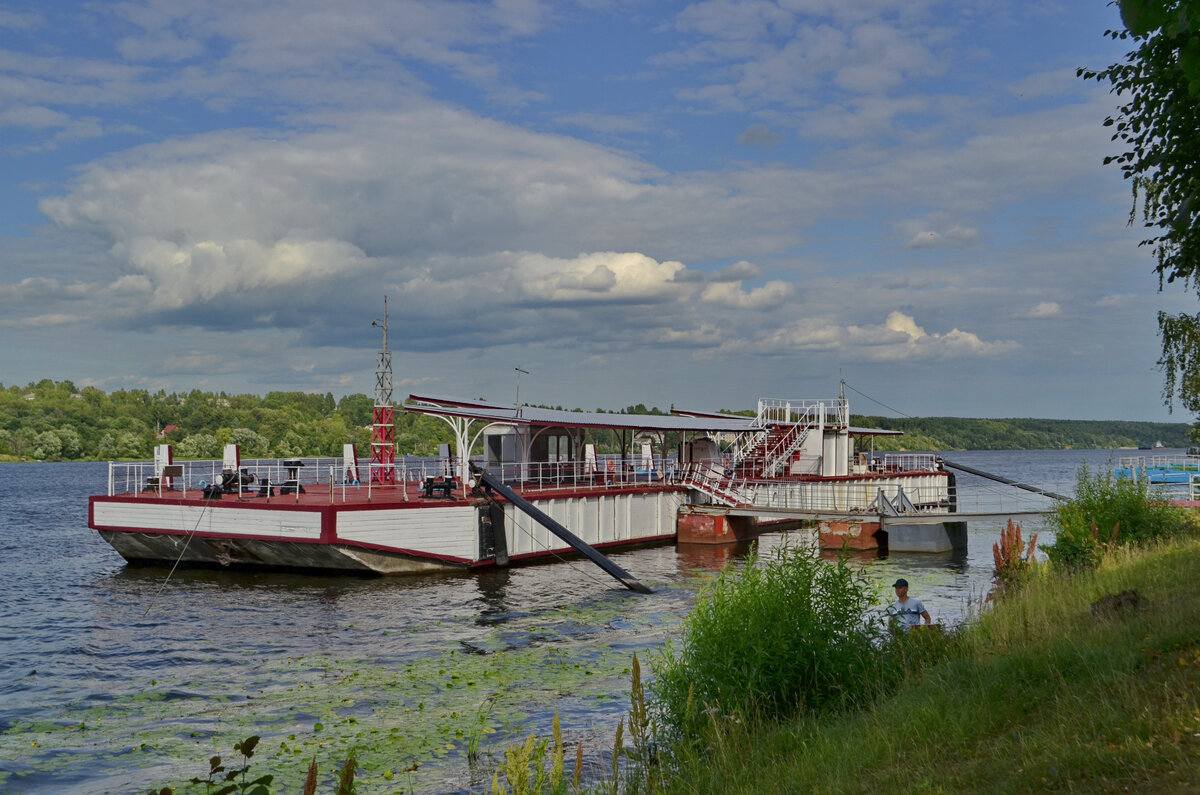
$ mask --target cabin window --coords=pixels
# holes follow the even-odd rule
[[[547,438],[548,456],[548,460],[552,462],[570,460],[570,437],[565,436],[551,436]]]

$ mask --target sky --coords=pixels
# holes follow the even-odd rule
[[[1118,169],[1101,161],[1117,151],[1102,123],[1119,100],[1074,70],[1116,63],[1129,46],[1103,36],[1121,20],[1106,0],[716,0],[659,3],[648,0],[341,0],[23,2],[0,3],[0,378],[5,387],[49,378],[112,389],[373,393],[385,295],[397,399],[412,392],[511,401],[535,404],[605,410],[640,403],[702,410],[754,408],[757,398],[833,398],[844,377],[854,414],[1191,421],[1162,403],[1157,312],[1195,311],[1196,297],[1170,284],[1161,293],[1142,229],[1127,225],[1133,198]]]

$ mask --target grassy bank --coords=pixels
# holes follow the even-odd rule
[[[1096,569],[1065,577],[1043,570],[954,639],[940,663],[908,672],[897,690],[862,710],[751,724],[715,718],[702,740],[677,755],[673,772],[659,781],[664,792],[905,791],[1196,791],[1200,787],[1200,543],[1194,539],[1110,552]],[[1137,590],[1137,602],[1113,611],[1091,609],[1098,599],[1132,589]]]

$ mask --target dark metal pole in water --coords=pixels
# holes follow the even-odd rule
[[[945,466],[988,479],[1061,501],[1070,501],[1070,497],[1019,482],[946,460],[941,461]]]
[[[506,486],[488,471],[471,463],[471,472],[485,485],[498,493],[514,505],[567,543],[578,552],[586,557],[631,590],[646,594],[653,593],[650,589],[627,573],[619,566],[547,515],[513,490]]]

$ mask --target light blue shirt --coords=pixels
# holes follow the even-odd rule
[[[909,597],[906,603],[895,602],[888,608],[888,612],[906,632],[922,622],[922,615],[926,610],[922,602],[915,598]]]

